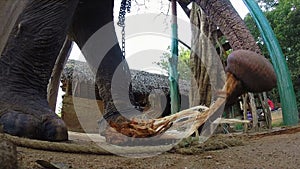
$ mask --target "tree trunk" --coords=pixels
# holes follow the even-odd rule
[[[48,86],[47,98],[50,108],[55,112],[56,105],[59,87],[61,75],[62,72],[65,64],[68,59],[69,55],[72,45],[72,41],[67,38],[69,37],[67,37],[62,48],[54,66]]]
[[[253,128],[256,132],[258,129],[258,119],[256,106],[254,96],[252,93],[248,93],[250,102],[250,107],[253,119]]]
[[[264,111],[264,115],[266,123],[267,128],[270,129],[272,128],[272,124],[271,111],[270,111],[268,103],[267,98],[266,92],[262,93],[264,94],[259,94],[259,97]]]
[[[0,24],[1,22],[0,31],[0,57],[1,55],[3,50],[5,46],[8,39],[10,33],[18,17],[19,16],[28,0],[1,0],[0,3]]]
[[[247,96],[246,94],[242,96],[243,100],[243,112],[244,120],[247,120],[248,119],[247,112],[247,106],[248,94]],[[248,130],[248,124],[246,123],[244,123],[244,132],[247,132]]]

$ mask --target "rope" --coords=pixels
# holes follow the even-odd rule
[[[144,154],[159,153],[167,151],[171,149],[172,147],[171,145],[157,146],[136,146],[132,147],[128,146],[119,146],[109,145],[103,142],[102,145],[97,145],[97,143],[89,142],[89,144],[72,143],[62,142],[53,142],[37,140],[30,139],[24,138],[19,137],[6,134],[2,134],[6,137],[3,137],[8,140],[17,146],[22,147],[40,150],[60,152],[71,153],[76,153],[81,154],[83,153],[88,154],[109,155],[113,155],[113,153],[118,154],[122,154],[126,155],[131,154]],[[106,147],[106,149],[105,149],[101,147]]]

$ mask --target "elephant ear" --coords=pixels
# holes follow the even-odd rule
[[[236,79],[241,81],[243,86],[245,90],[250,92],[257,93],[265,91],[268,91],[272,89],[276,86],[276,82],[277,80],[275,72],[270,62],[264,57],[263,56],[251,51],[245,50],[236,50],[229,55],[227,59],[227,63],[226,72],[228,72],[232,74],[236,77]]]

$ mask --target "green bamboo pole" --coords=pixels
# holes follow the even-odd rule
[[[243,0],[243,1],[249,10],[256,23],[261,34],[268,49],[277,77],[277,83],[279,91],[281,104],[282,106],[283,120],[284,124],[290,126],[297,125],[299,121],[298,112],[295,94],[290,75],[282,50],[269,23],[258,5],[254,0]]]
[[[171,57],[169,60],[169,77],[170,87],[171,107],[171,113],[173,114],[177,113],[180,109],[180,101],[179,92],[178,81],[179,77],[177,69],[178,61],[178,34],[177,15],[177,11],[176,0],[172,0],[172,36],[171,53]]]

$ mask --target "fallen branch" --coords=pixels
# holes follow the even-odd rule
[[[247,124],[251,122],[248,120],[244,120],[234,119],[230,119],[218,118],[213,122],[218,124],[231,123],[246,123]]]

